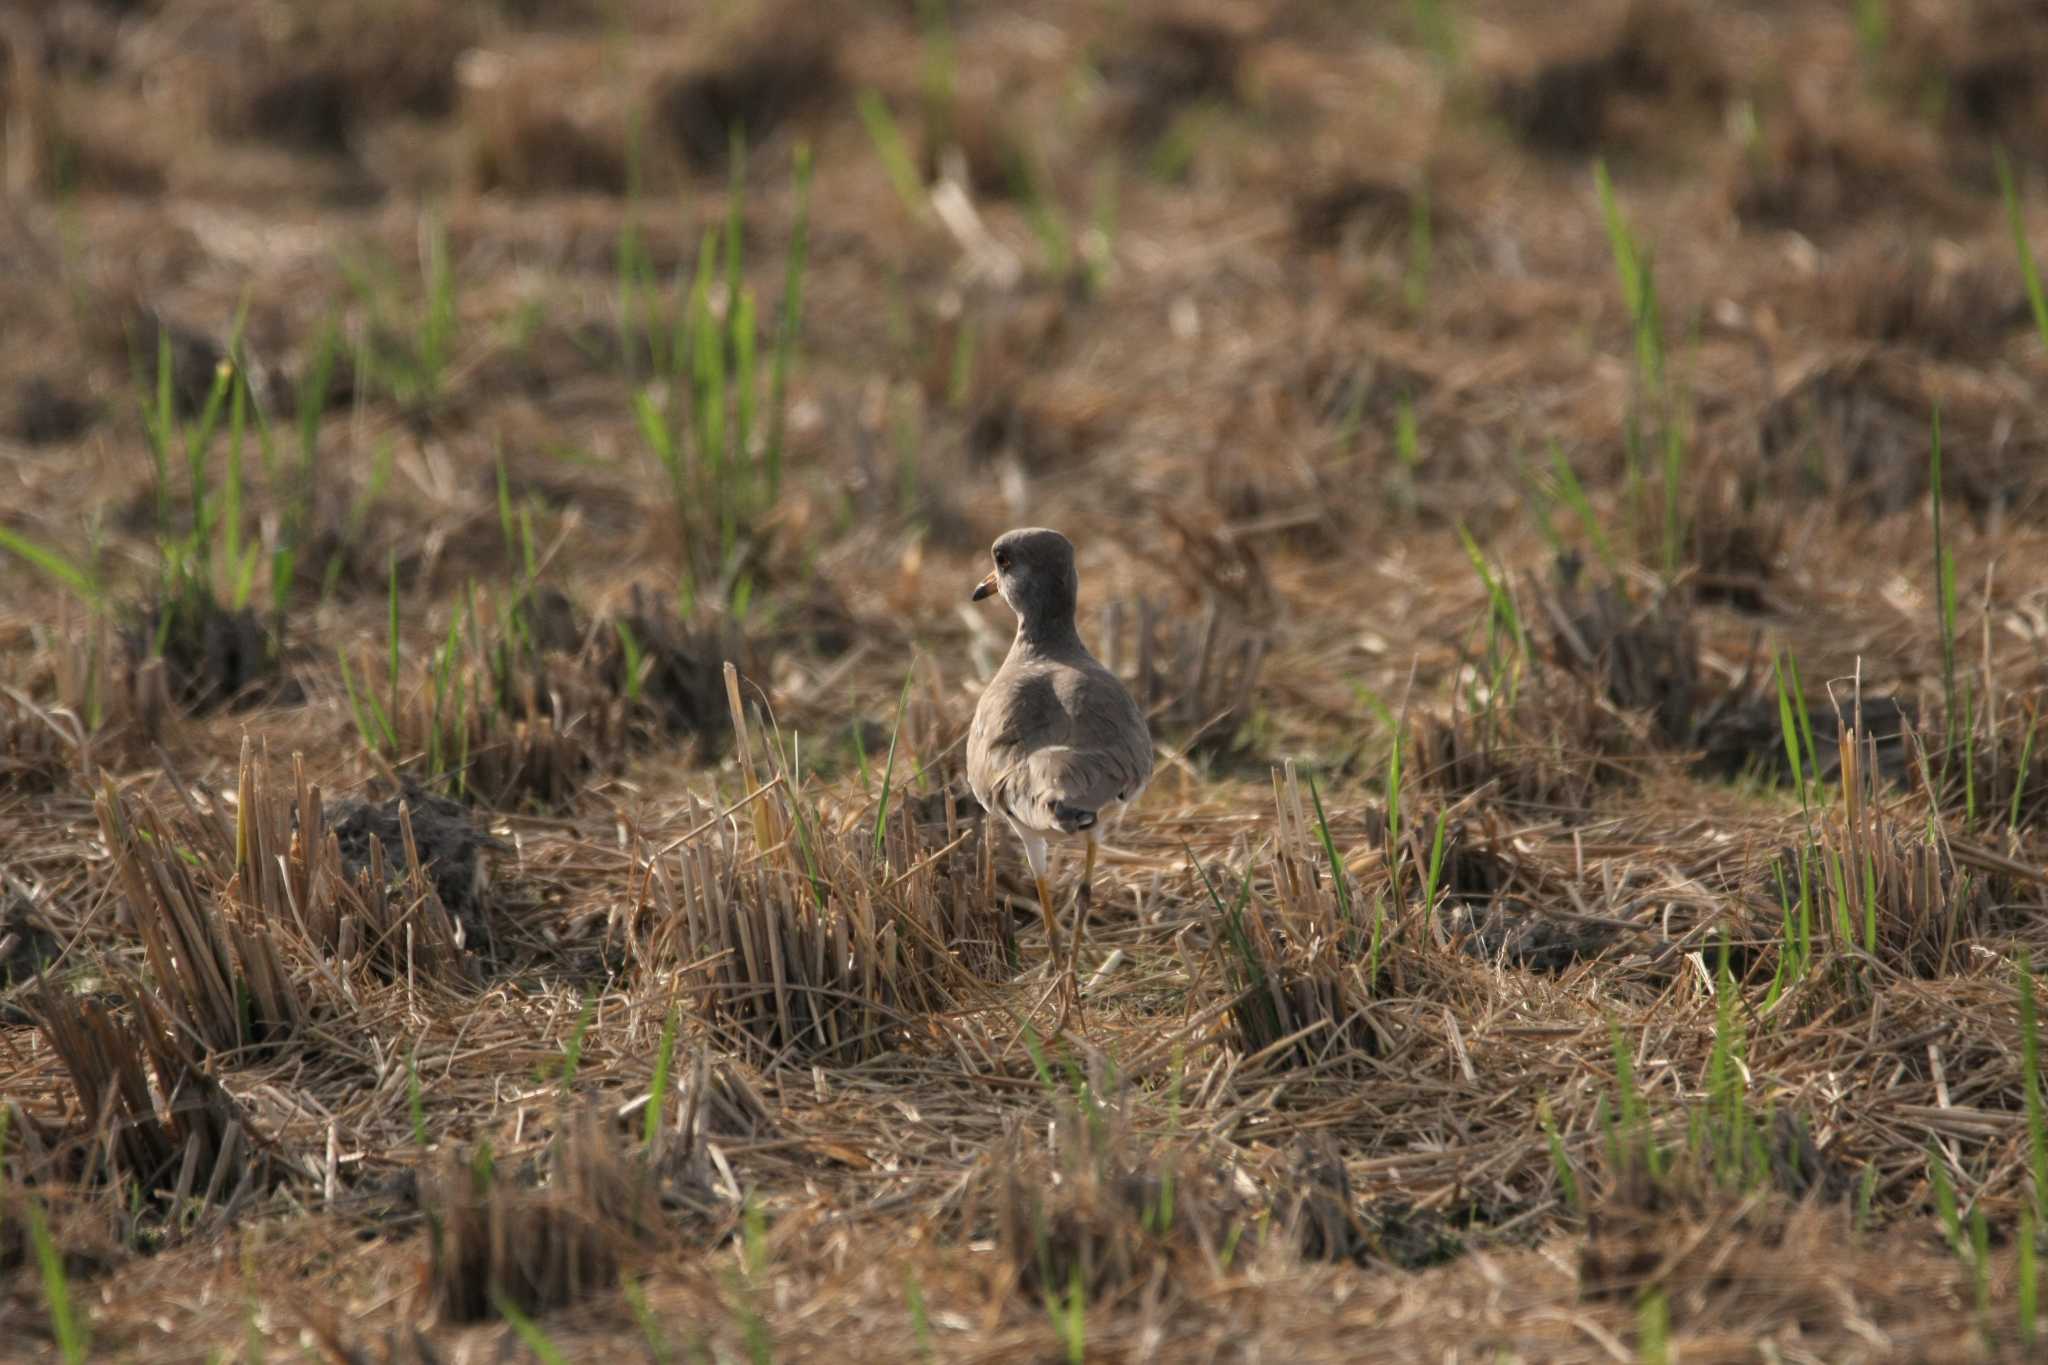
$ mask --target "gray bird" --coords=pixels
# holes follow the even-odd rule
[[[1042,527],[1008,531],[992,544],[993,570],[972,592],[974,602],[998,592],[1017,615],[1017,631],[1008,655],[979,700],[967,740],[968,784],[985,809],[1002,814],[1017,834],[1036,882],[1050,947],[1057,961],[1058,940],[1048,880],[1048,841],[1054,835],[1084,836],[1087,862],[1077,897],[1079,911],[1065,985],[1069,1005],[1077,991],[1076,968],[1088,910],[1099,829],[1142,793],[1152,772],[1153,753],[1146,719],[1120,681],[1090,654],[1076,631],[1077,579],[1073,546],[1062,534]]]

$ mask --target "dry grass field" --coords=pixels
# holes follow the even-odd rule
[[[2048,363],[2048,7],[2036,0],[1218,0],[722,0],[46,0],[0,14],[0,1355],[77,1360],[1789,1361],[2022,1359],[2037,1351],[2048,1163],[2031,964],[2048,950]],[[1096,874],[1078,1013],[1056,1031],[1045,929],[1019,848],[967,792],[963,736],[1012,618],[969,597],[997,532],[1039,523],[1078,544],[1084,635],[1151,716],[1158,773]],[[1055,865],[1070,920],[1079,852]]]

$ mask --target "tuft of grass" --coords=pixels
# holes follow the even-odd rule
[[[652,1186],[643,1169],[613,1151],[600,1124],[586,1113],[555,1138],[546,1155],[546,1184],[532,1189],[499,1174],[488,1145],[466,1158],[451,1148],[437,1173],[423,1181],[422,1202],[428,1214],[429,1252],[425,1284],[436,1310],[449,1322],[476,1322],[496,1316],[517,1325],[515,1313],[529,1318],[609,1290],[619,1283],[623,1256],[653,1234]]]
[[[1646,554],[1654,547],[1666,582],[1675,580],[1686,536],[1683,495],[1687,449],[1678,391],[1670,377],[1659,297],[1650,247],[1636,237],[1621,209],[1603,159],[1594,165],[1595,184],[1603,222],[1634,336],[1639,408],[1650,410],[1657,424],[1656,440],[1661,452],[1661,508],[1652,514],[1643,464],[1646,450],[1653,438],[1644,432],[1639,411],[1632,409],[1623,439],[1627,460],[1628,502],[1635,543]]]
[[[884,822],[880,848],[860,813],[829,814],[820,808],[789,747],[771,732],[765,749],[770,773],[764,781],[741,700],[739,673],[728,663],[725,678],[746,795],[720,810],[707,809],[690,834],[659,856],[653,865],[655,934],[638,950],[656,965],[691,965],[685,990],[693,1007],[728,1043],[767,1065],[865,1060],[895,1048],[906,1025],[924,1011],[945,1008],[975,981],[1009,961],[1013,937],[1007,908],[950,844],[932,848],[907,814]],[[749,874],[734,880],[722,871],[738,858]]]
[[[744,147],[735,138],[733,180],[724,230],[706,229],[686,292],[678,277],[674,336],[658,357],[668,365],[631,397],[633,415],[644,444],[665,474],[681,547],[681,577],[685,595],[693,600],[711,594],[734,599],[745,591],[765,520],[780,496],[786,428],[787,388],[800,334],[802,285],[808,244],[809,152],[800,146],[795,161],[795,218],[785,269],[783,308],[767,366],[764,426],[757,299],[744,281],[742,238]]]
[[[417,219],[417,303],[401,302],[405,289],[391,263],[367,256],[343,263],[343,270],[368,321],[358,348],[356,382],[384,391],[401,409],[416,413],[432,412],[443,402],[459,336],[457,280],[449,250],[446,226],[438,213],[428,209]]]

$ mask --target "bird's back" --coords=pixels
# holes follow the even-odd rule
[[[981,804],[1035,830],[1071,832],[1092,827],[1104,810],[1137,799],[1153,769],[1150,736],[1144,717],[1124,686],[1075,640],[1067,649],[1043,650],[1020,638],[980,699],[968,738],[969,783]]]

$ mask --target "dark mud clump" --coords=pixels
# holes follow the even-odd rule
[[[37,375],[18,384],[7,418],[7,430],[15,439],[32,446],[55,444],[75,439],[89,428],[96,414],[93,406],[48,377]]]
[[[229,608],[201,587],[189,584],[178,595],[160,598],[134,612],[121,635],[131,675],[140,679],[160,663],[167,697],[185,709],[197,713],[225,707],[242,710],[261,704],[297,703],[302,691],[282,672],[282,644],[264,621],[251,607]]]
[[[653,123],[669,135],[694,169],[707,174],[725,170],[737,135],[750,146],[760,144],[793,119],[837,103],[844,91],[833,43],[826,30],[791,13],[792,23],[762,27],[698,70],[672,78],[654,97]]]
[[[352,878],[371,866],[371,841],[381,844],[387,873],[401,877],[406,866],[404,828],[399,805],[404,804],[423,871],[431,881],[443,906],[463,924],[468,942],[489,942],[490,869],[486,854],[504,849],[503,843],[484,828],[466,806],[407,782],[401,794],[381,801],[345,801],[336,808],[330,827],[339,846],[345,870]]]

